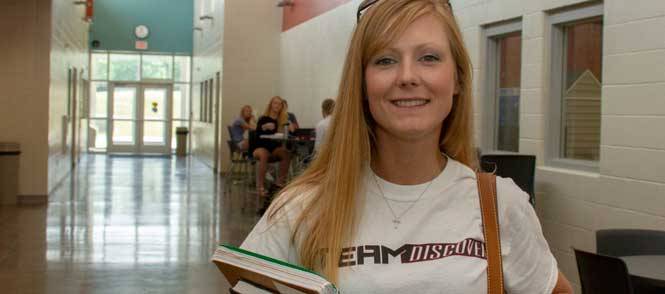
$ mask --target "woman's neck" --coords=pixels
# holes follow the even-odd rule
[[[377,175],[385,180],[396,184],[407,185],[413,185],[427,182],[439,175],[447,163],[447,158],[441,154],[439,147],[438,136],[429,136],[432,138],[412,139],[399,139],[389,135],[384,132],[377,132],[376,152],[373,157],[371,165],[373,170]]]
[[[272,119],[277,119],[279,115],[279,113],[276,113],[271,111],[269,115],[269,117],[274,118]]]

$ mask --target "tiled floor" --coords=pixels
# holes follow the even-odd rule
[[[48,205],[34,206],[0,206],[0,293],[225,293],[226,286],[223,277],[209,260],[216,245],[221,242],[239,245],[257,220],[251,210],[241,212],[242,198],[248,196],[241,193],[224,194],[223,179],[214,175],[210,169],[196,160],[164,157],[123,157],[99,155],[89,155],[50,198]]]

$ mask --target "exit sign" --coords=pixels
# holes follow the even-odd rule
[[[147,50],[148,48],[148,42],[144,40],[139,40],[135,41],[135,49],[140,50]]]

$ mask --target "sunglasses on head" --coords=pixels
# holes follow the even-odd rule
[[[365,2],[359,6],[357,13],[357,21],[358,23],[360,18],[366,10],[380,0],[371,0],[373,1],[369,1]],[[449,10],[452,14],[452,7],[449,1],[450,0],[442,0],[445,4],[445,5]]]

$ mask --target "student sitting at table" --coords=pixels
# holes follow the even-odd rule
[[[325,134],[327,129],[330,124],[331,116],[333,112],[335,105],[335,100],[330,98],[326,98],[322,103],[322,112],[323,120],[317,123],[315,132],[316,136],[315,141],[314,150],[317,151],[325,138]]]
[[[272,135],[279,132],[287,123],[288,119],[282,98],[278,96],[273,96],[266,108],[264,113],[259,119],[256,126],[256,147],[253,152],[253,156],[258,162],[258,167],[256,176],[257,190],[261,197],[266,197],[267,193],[264,184],[268,161],[271,156],[275,157],[279,159],[279,172],[275,185],[279,188],[284,187],[286,176],[288,172],[290,158],[289,153],[280,140],[265,138],[261,138],[262,135]]]
[[[292,112],[288,112],[288,102],[284,99],[282,99],[286,113],[287,113],[289,125],[289,132],[292,133],[297,129],[299,129],[299,125],[296,116]]]
[[[248,150],[248,140],[244,136],[245,132],[251,129],[254,129],[256,125],[256,120],[253,114],[252,106],[246,105],[241,108],[240,116],[235,119],[230,127],[231,139],[238,147],[242,151]]]

